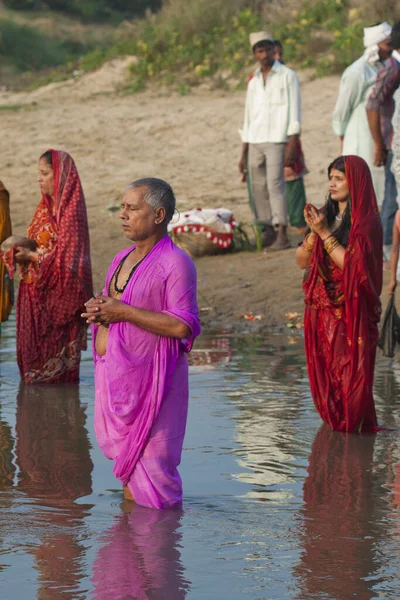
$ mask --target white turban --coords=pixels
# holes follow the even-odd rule
[[[373,27],[364,28],[364,39],[363,39],[365,50],[364,55],[366,58],[368,63],[372,64],[377,62],[379,59],[379,49],[378,44],[390,38],[392,30],[392,28],[386,21],[380,24]]]

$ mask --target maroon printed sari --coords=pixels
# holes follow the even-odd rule
[[[382,229],[370,172],[365,160],[355,156],[345,156],[346,177],[350,189],[352,225],[346,250],[343,271],[338,268],[324,250],[322,241],[318,238],[311,256],[310,265],[303,284],[306,305],[304,322],[306,358],[312,396],[316,407],[321,417],[333,430],[349,432],[360,431],[378,431],[373,395],[373,383],[376,348],[378,339],[378,324],[381,312],[380,294],[382,287]]]
[[[42,260],[40,264],[30,263],[28,268],[20,268],[21,280],[19,288],[17,306],[17,359],[21,377],[27,383],[50,383],[75,382],[79,380],[80,351],[86,347],[86,324],[80,316],[84,303],[88,299],[87,292],[92,291],[92,279],[86,206],[80,179],[73,159],[66,152],[52,150],[52,160],[54,175],[54,208],[50,196],[43,195],[26,235],[38,242],[38,254]],[[84,282],[87,291],[69,268],[71,266]]]

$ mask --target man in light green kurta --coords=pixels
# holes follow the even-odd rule
[[[344,72],[341,79],[339,94],[334,111],[332,122],[334,132],[340,137],[343,143],[342,155],[356,155],[362,157],[370,167],[379,206],[383,200],[385,177],[384,167],[374,167],[374,143],[369,126],[366,111],[366,104],[376,80],[381,58],[381,51],[380,46],[390,38],[391,28],[386,22],[379,25],[364,29],[364,44],[365,50],[364,55],[347,68]]]

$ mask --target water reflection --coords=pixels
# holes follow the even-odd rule
[[[37,598],[72,600],[84,599],[86,595],[79,591],[80,581],[85,572],[85,558],[86,550],[80,539],[82,534],[81,529],[88,507],[74,503],[76,499],[91,493],[91,473],[93,466],[89,452],[89,444],[85,423],[86,418],[79,399],[79,389],[78,385],[54,386],[28,386],[21,384],[17,400],[16,430],[17,434],[16,449],[16,460],[19,470],[17,490],[23,494],[29,507],[35,506],[30,528],[36,535],[36,543],[28,545],[27,552],[33,556],[38,574]]]
[[[214,336],[211,340],[202,338],[196,340],[196,344],[188,356],[189,365],[192,366],[202,367],[209,366],[226,365],[230,363],[232,359],[233,351],[231,345],[231,341],[229,337],[221,336]]]
[[[61,386],[52,386],[48,385],[32,386],[21,384],[17,400],[17,442],[16,446],[17,462],[20,470],[18,488],[26,493],[29,498],[39,500],[42,505],[61,506],[91,493],[91,472],[94,467],[90,457],[88,435],[85,427],[86,417],[79,399],[79,386],[74,384]]]
[[[400,366],[378,361],[375,388],[380,423],[390,428],[374,436],[347,436],[320,429],[320,420],[312,402],[306,377],[302,338],[278,335],[231,338],[225,335],[200,341],[197,365],[191,371],[191,399],[186,441],[181,470],[185,493],[185,512],[155,511],[135,506],[130,516],[122,512],[119,503],[122,498],[107,461],[97,448],[93,428],[93,372],[90,357],[82,362],[83,376],[79,389],[75,386],[22,386],[16,402],[17,369],[15,360],[14,325],[6,324],[1,348],[0,491],[0,597],[48,600],[148,600],[208,600],[216,598],[288,600],[398,598],[400,534],[400,448],[398,432],[400,421]]]
[[[304,414],[304,397],[309,395],[307,384],[304,380],[304,364],[299,350],[302,350],[302,339],[298,339],[295,344],[282,335],[281,344],[264,345],[259,356],[254,356],[254,348],[248,358],[254,372],[249,374],[249,378],[239,389],[228,394],[234,401],[239,413],[235,414],[236,428],[236,439],[242,449],[237,459],[239,465],[246,470],[237,475],[236,478],[253,485],[246,496],[264,500],[273,500],[277,502],[285,502],[293,496],[293,490],[289,484],[295,481],[299,456],[304,456],[302,447],[308,431],[305,421],[303,431],[299,426]]]
[[[101,545],[94,562],[92,580],[94,591],[92,596],[94,600],[144,600],[150,598],[154,600],[184,600],[189,589],[189,582],[185,580],[180,551],[181,542],[180,523],[183,512],[171,510],[158,511],[134,505],[131,513],[114,518],[114,525],[105,531],[100,541]]]
[[[14,476],[16,469],[13,463],[13,451],[14,441],[12,437],[12,432],[10,427],[3,419],[0,423],[0,491],[6,490],[12,487]]]
[[[323,425],[316,435],[309,461],[308,476],[304,484],[304,507],[302,511],[301,541],[303,549],[300,563],[295,569],[301,591],[296,598],[303,600],[325,597],[340,600],[352,597],[367,600],[376,597],[371,589],[377,584],[376,574],[380,569],[376,548],[379,527],[377,512],[381,501],[374,482],[373,460],[376,435],[348,435],[331,431],[327,426]]]

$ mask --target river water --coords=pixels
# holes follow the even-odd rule
[[[219,336],[200,339],[190,359],[191,398],[187,433],[181,467],[185,499],[183,511],[156,511],[135,506],[131,513],[111,472],[112,466],[98,450],[93,430],[93,368],[89,352],[83,356],[81,386],[20,386],[15,354],[15,322],[3,324],[0,354],[0,598],[5,600],[17,598],[47,600],[226,600],[396,599],[400,598],[400,364],[379,358],[375,386],[378,417],[387,429],[375,435],[345,435],[331,432],[322,425],[309,396],[301,337],[271,333],[267,338]]]

